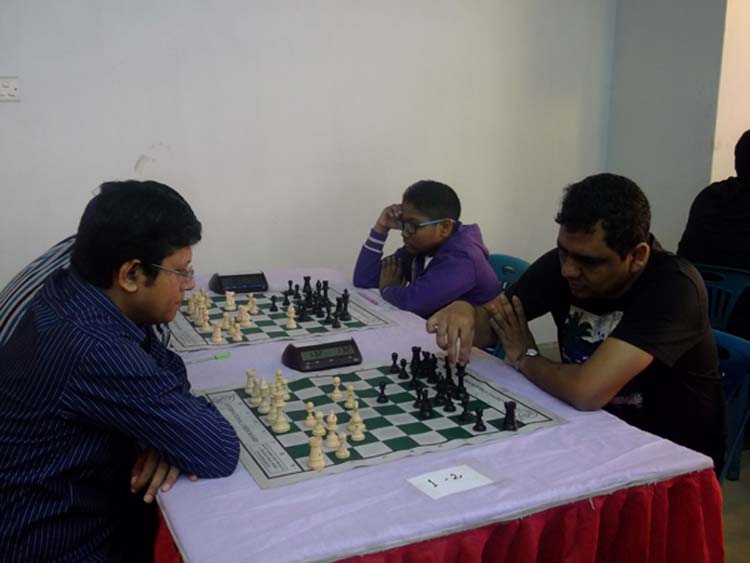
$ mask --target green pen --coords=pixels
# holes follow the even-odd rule
[[[230,352],[224,352],[213,355],[205,357],[188,360],[184,362],[187,365],[205,362],[207,361],[225,359],[230,357]]]

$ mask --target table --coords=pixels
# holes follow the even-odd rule
[[[420,456],[273,489],[261,490],[241,466],[228,478],[193,482],[181,478],[169,493],[158,495],[163,515],[183,556],[189,561],[328,561],[369,554],[368,561],[513,560],[547,560],[545,553],[575,561],[602,560],[617,552],[617,560],[643,560],[646,553],[655,561],[722,561],[721,493],[708,457],[629,426],[605,412],[580,412],[543,392],[496,358],[478,351],[472,358],[471,368],[567,420],[567,424],[510,439]],[[268,378],[280,367],[280,355],[288,341],[233,348],[229,359],[190,365],[189,376],[195,391],[243,382],[245,370],[252,367]],[[398,325],[354,334],[367,364],[384,360],[394,351],[405,354],[413,344],[437,352],[433,337],[425,333],[423,319],[391,308],[387,313]],[[456,465],[468,465],[491,479],[492,484],[434,500],[417,490],[406,479]],[[286,279],[299,279],[303,273],[341,284],[347,281],[329,270],[266,272],[271,285],[285,286]]]

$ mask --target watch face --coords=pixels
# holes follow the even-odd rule
[[[530,348],[523,354],[530,357],[535,357],[539,355],[538,349]]]

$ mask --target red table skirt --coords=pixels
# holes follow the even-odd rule
[[[721,490],[713,471],[709,469],[654,484],[634,487],[553,508],[518,519],[486,526],[368,555],[344,559],[345,563],[427,563],[450,562],[564,562],[575,563],[592,562],[641,563],[655,562],[693,563],[720,563],[724,561]],[[179,563],[181,559],[167,528],[161,521],[156,548],[156,563]]]

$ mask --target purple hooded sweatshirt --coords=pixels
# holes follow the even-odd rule
[[[498,295],[501,291],[497,277],[488,261],[489,252],[484,245],[478,225],[463,225],[459,223],[454,233],[437,251],[425,268],[426,254],[412,256],[402,247],[394,254],[400,258],[405,277],[409,283],[405,286],[389,286],[380,291],[382,297],[391,304],[426,318],[438,310],[456,300],[464,300],[476,306],[485,303]],[[353,282],[355,286],[365,288],[377,288],[379,284],[383,247],[387,237],[372,230],[361,250],[355,267]]]

